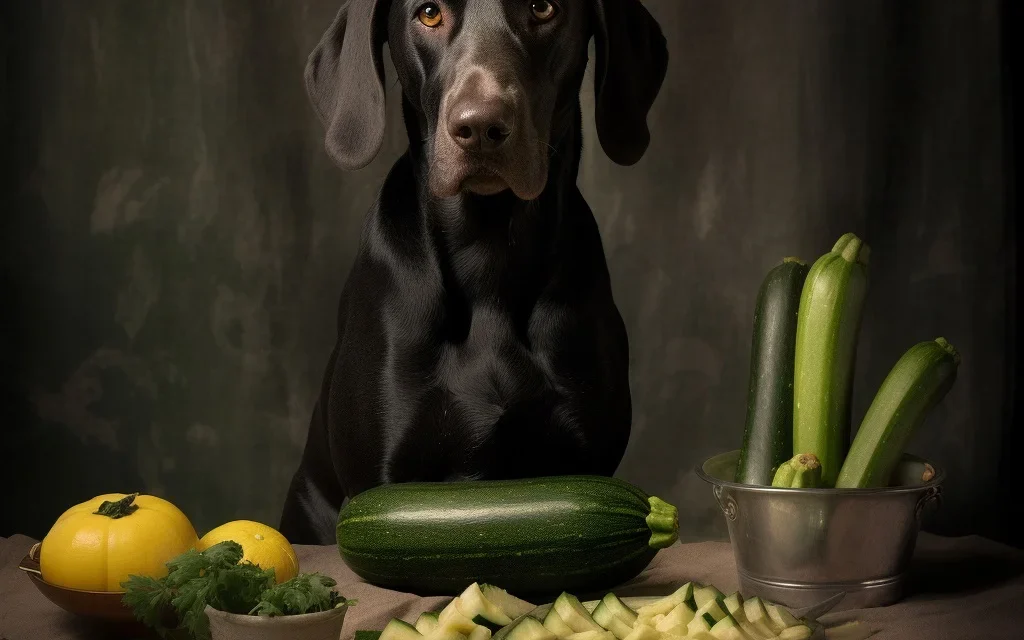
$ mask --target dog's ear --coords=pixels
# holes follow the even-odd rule
[[[386,14],[387,0],[346,0],[308,59],[305,74],[307,92],[317,114],[327,130],[325,144],[327,152],[342,169],[352,170],[362,168],[372,161],[382,147],[386,119],[383,56],[383,46],[386,39],[386,19],[378,19],[378,14]]]
[[[593,18],[596,55],[595,72],[595,117],[598,136],[603,148],[610,159],[620,165],[631,165],[642,159],[650,140],[650,133],[646,121],[647,115],[660,90],[667,71],[668,53],[666,41],[658,24],[639,0],[593,0],[594,12]]]

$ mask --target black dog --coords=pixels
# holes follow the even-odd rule
[[[596,123],[601,145],[611,160],[626,166],[640,160],[650,141],[646,118],[665,76],[668,55],[661,29],[638,0],[348,0],[310,57],[305,76],[310,97],[327,130],[326,149],[340,168],[357,169],[369,163],[381,148],[385,127],[383,45],[387,40],[401,86],[409,149],[393,166],[365,223],[359,252],[340,298],[337,342],[329,361],[301,463],[291,485],[279,528],[293,543],[334,544],[337,514],[345,499],[382,483],[530,477],[575,473],[613,475],[625,451],[631,426],[627,334],[613,299],[598,226],[576,185],[582,140],[580,93],[592,35],[596,41]]]

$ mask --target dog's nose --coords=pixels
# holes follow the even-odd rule
[[[497,97],[492,98],[468,100],[456,104],[449,119],[449,132],[458,145],[467,150],[493,151],[499,148],[512,133],[513,119],[512,110],[505,101]]]

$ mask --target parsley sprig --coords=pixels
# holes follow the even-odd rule
[[[201,552],[190,550],[167,562],[168,574],[162,579],[133,575],[121,585],[125,590],[123,601],[130,606],[139,620],[156,631],[163,638],[171,638],[174,632],[183,628],[196,640],[210,639],[209,622],[204,610],[207,605],[221,611],[238,614],[278,616],[318,612],[356,603],[345,599],[334,588],[336,581],[319,573],[303,574],[277,585],[273,569],[263,569],[248,561],[242,562],[242,547],[234,541],[223,541]]]

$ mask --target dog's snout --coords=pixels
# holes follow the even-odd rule
[[[448,125],[449,133],[458,145],[466,150],[493,151],[500,147],[512,133],[514,122],[514,114],[506,100],[496,97],[478,98],[461,101],[452,108]]]

